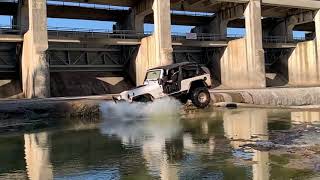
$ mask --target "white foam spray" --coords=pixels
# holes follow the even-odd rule
[[[155,101],[151,103],[127,103],[125,102],[117,104],[113,102],[105,102],[100,105],[100,109],[102,113],[103,122],[100,127],[101,133],[109,135],[116,135],[122,139],[123,143],[128,144],[136,144],[138,140],[142,137],[150,136],[153,137],[170,138],[176,134],[180,131],[180,114],[182,106],[177,100],[169,98],[163,98]]]

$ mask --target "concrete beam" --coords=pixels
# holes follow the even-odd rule
[[[264,36],[275,36],[286,37],[288,41],[293,41],[293,32],[297,25],[309,24],[313,22],[316,14],[316,11],[310,10],[307,11],[301,12],[301,13],[289,16],[283,19],[271,20],[268,24],[264,25]],[[300,30],[303,30],[303,26],[299,26]],[[306,27],[310,29],[312,27]]]
[[[320,9],[320,1],[314,0],[262,0],[262,3],[266,5],[272,5],[286,7],[290,7],[306,9],[311,9],[315,10],[316,9]]]
[[[194,47],[218,47],[216,48],[221,47],[226,47],[228,44],[228,42],[224,41],[201,41],[185,40],[175,40],[175,42],[174,40],[172,44],[173,46],[177,46]]]
[[[0,42],[23,42],[23,35],[13,35],[1,34],[0,37]]]
[[[58,18],[79,19],[91,20],[108,21],[120,21],[124,19],[129,15],[129,11],[125,10],[110,10],[98,9],[82,7],[70,6],[49,5],[47,8],[48,13],[48,17],[54,18]]]
[[[200,33],[206,33],[222,35],[222,36],[226,37],[227,33],[227,29],[228,25],[229,22],[240,18],[243,17],[244,11],[246,7],[246,4],[237,4],[235,5],[225,9],[222,9],[214,15],[213,19],[208,25],[200,26],[197,27],[192,30],[193,32]]]
[[[48,47],[47,22],[46,1],[44,0],[25,0],[23,5],[28,9],[28,13],[23,15],[28,18],[29,25],[27,33],[24,35],[24,39],[21,64],[23,92],[26,98],[42,98],[50,96],[50,91],[49,66],[46,60],[46,51]]]
[[[18,7],[16,3],[6,2],[1,2],[0,5],[1,3],[0,11],[1,15],[13,15],[17,14],[17,7]]]
[[[89,8],[83,7],[69,6],[51,5],[47,5],[47,11],[48,17],[53,18],[79,19],[87,20],[110,21],[120,22],[120,24],[133,23],[133,19],[134,13],[128,10],[110,10]],[[197,16],[177,14],[171,14],[171,21],[173,25],[183,25],[198,26],[209,23],[212,19],[212,17],[206,16]],[[16,3],[4,3],[0,2],[0,15],[11,15],[13,16],[17,14],[18,7]],[[135,22],[137,24],[142,24],[143,19],[145,23],[154,23],[153,13],[148,15],[144,19],[142,16],[140,23],[138,18]],[[128,29],[136,29],[131,24]],[[122,29],[127,29],[127,27],[123,27]],[[73,13],[77,11],[79,13]]]

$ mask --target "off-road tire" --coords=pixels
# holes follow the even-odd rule
[[[208,88],[204,87],[199,87],[194,89],[193,89],[190,95],[191,100],[194,105],[199,108],[203,108],[202,109],[206,107],[210,104],[211,99],[210,94],[208,90]]]

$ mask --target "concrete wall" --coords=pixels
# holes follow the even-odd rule
[[[246,60],[247,59],[246,48],[246,41],[243,37],[243,39],[234,40],[229,42],[227,47],[224,52],[220,62],[221,70],[221,82],[224,87],[229,88],[244,88],[250,84],[249,81],[249,77]]]
[[[142,85],[145,77],[146,71],[150,68],[156,67],[157,66],[161,63],[157,57],[156,59],[155,39],[154,35],[141,39],[141,44],[138,51],[136,56],[133,60],[131,64],[130,71],[129,73],[133,81],[136,82],[136,85]]]
[[[289,85],[292,86],[319,86],[320,84],[320,65],[319,60],[317,57],[317,50],[315,41],[309,41],[305,42],[302,42],[297,44],[296,48],[293,51],[288,60],[288,67]]]
[[[247,41],[245,37],[241,39],[235,40],[229,42],[227,47],[224,52],[220,61],[221,71],[221,81],[223,87],[229,89],[233,89],[256,88],[260,88],[265,87],[265,78],[265,72],[255,68],[254,69],[255,65],[251,63],[262,63],[260,62],[252,62],[248,61],[247,50]],[[262,76],[264,80],[260,81]]]

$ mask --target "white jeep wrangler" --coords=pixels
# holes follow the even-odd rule
[[[208,106],[211,100],[209,91],[208,90],[212,85],[210,73],[209,69],[205,67],[199,65],[195,63],[185,62],[171,65],[158,67],[148,70],[145,78],[144,85],[138,87],[129,91],[125,91],[120,94],[120,96],[112,98],[116,101],[139,102],[147,102],[152,101],[159,98],[170,96],[175,97],[183,103],[185,103],[190,99],[195,106],[199,108],[204,108]]]

